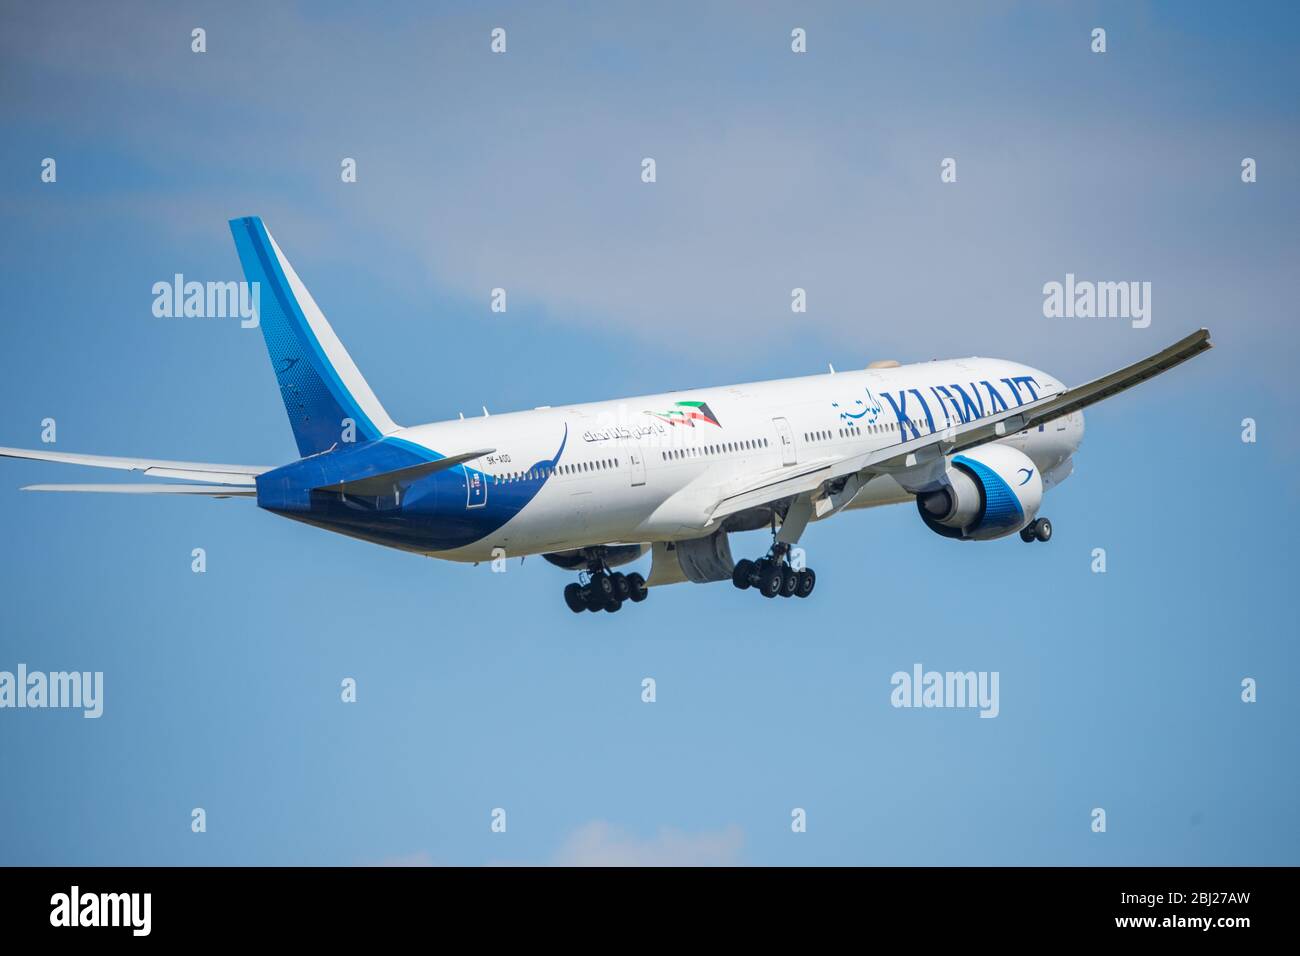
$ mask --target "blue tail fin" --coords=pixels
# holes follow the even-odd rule
[[[259,322],[301,456],[308,457],[347,442],[375,440],[398,429],[383,408],[259,217],[246,217],[229,221],[247,283],[258,284]]]

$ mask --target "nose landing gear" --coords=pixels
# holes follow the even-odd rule
[[[766,598],[797,596],[803,598],[810,596],[816,584],[816,574],[809,568],[794,570],[789,561],[790,545],[777,542],[769,553],[756,561],[744,559],[736,563],[732,577],[734,586],[742,590],[753,587]]]
[[[1052,534],[1052,525],[1049,519],[1041,516],[1020,531],[1021,540],[1029,544],[1034,541],[1045,542],[1050,541]]]

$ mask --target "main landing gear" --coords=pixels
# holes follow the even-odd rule
[[[587,583],[570,583],[564,589],[564,598],[568,607],[575,613],[586,611],[596,612],[603,610],[612,613],[618,611],[627,600],[638,603],[646,599],[648,591],[644,577],[636,572],[625,574],[618,572],[611,573],[601,564],[595,564],[587,573]]]
[[[812,593],[816,582],[816,575],[811,569],[795,570],[789,563],[790,545],[776,542],[768,555],[756,561],[744,559],[736,563],[732,576],[733,584],[739,589],[744,590],[753,587],[766,598],[797,596],[805,599]]]
[[[1049,542],[1052,536],[1052,525],[1049,519],[1041,516],[1020,531],[1021,540],[1029,544],[1034,541]]]

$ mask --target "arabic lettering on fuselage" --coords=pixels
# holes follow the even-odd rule
[[[866,390],[867,400],[857,399],[849,407],[857,411],[853,411],[846,408],[842,408],[838,402],[832,402],[832,407],[838,409],[840,419],[844,422],[865,420],[866,424],[875,424],[883,409],[881,404],[868,387]]]
[[[617,440],[640,439],[650,435],[663,435],[666,431],[665,427],[661,424],[629,426],[613,426],[588,430],[583,433],[582,437],[585,442],[593,443]]]

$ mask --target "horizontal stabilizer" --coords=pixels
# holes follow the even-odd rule
[[[216,498],[237,497],[256,497],[256,488],[218,485],[176,484],[119,484],[44,484],[27,486],[20,489],[25,491],[88,492],[99,492],[133,494],[173,494],[207,496]]]
[[[486,448],[398,469],[318,487],[317,490],[337,492],[359,496],[374,496],[390,494],[395,485],[412,482],[427,475],[453,467],[494,452],[495,448]]]
[[[255,483],[256,476],[272,469],[268,466],[234,465],[119,457],[0,447],[0,457],[45,461],[140,472],[148,476],[252,487]]]

